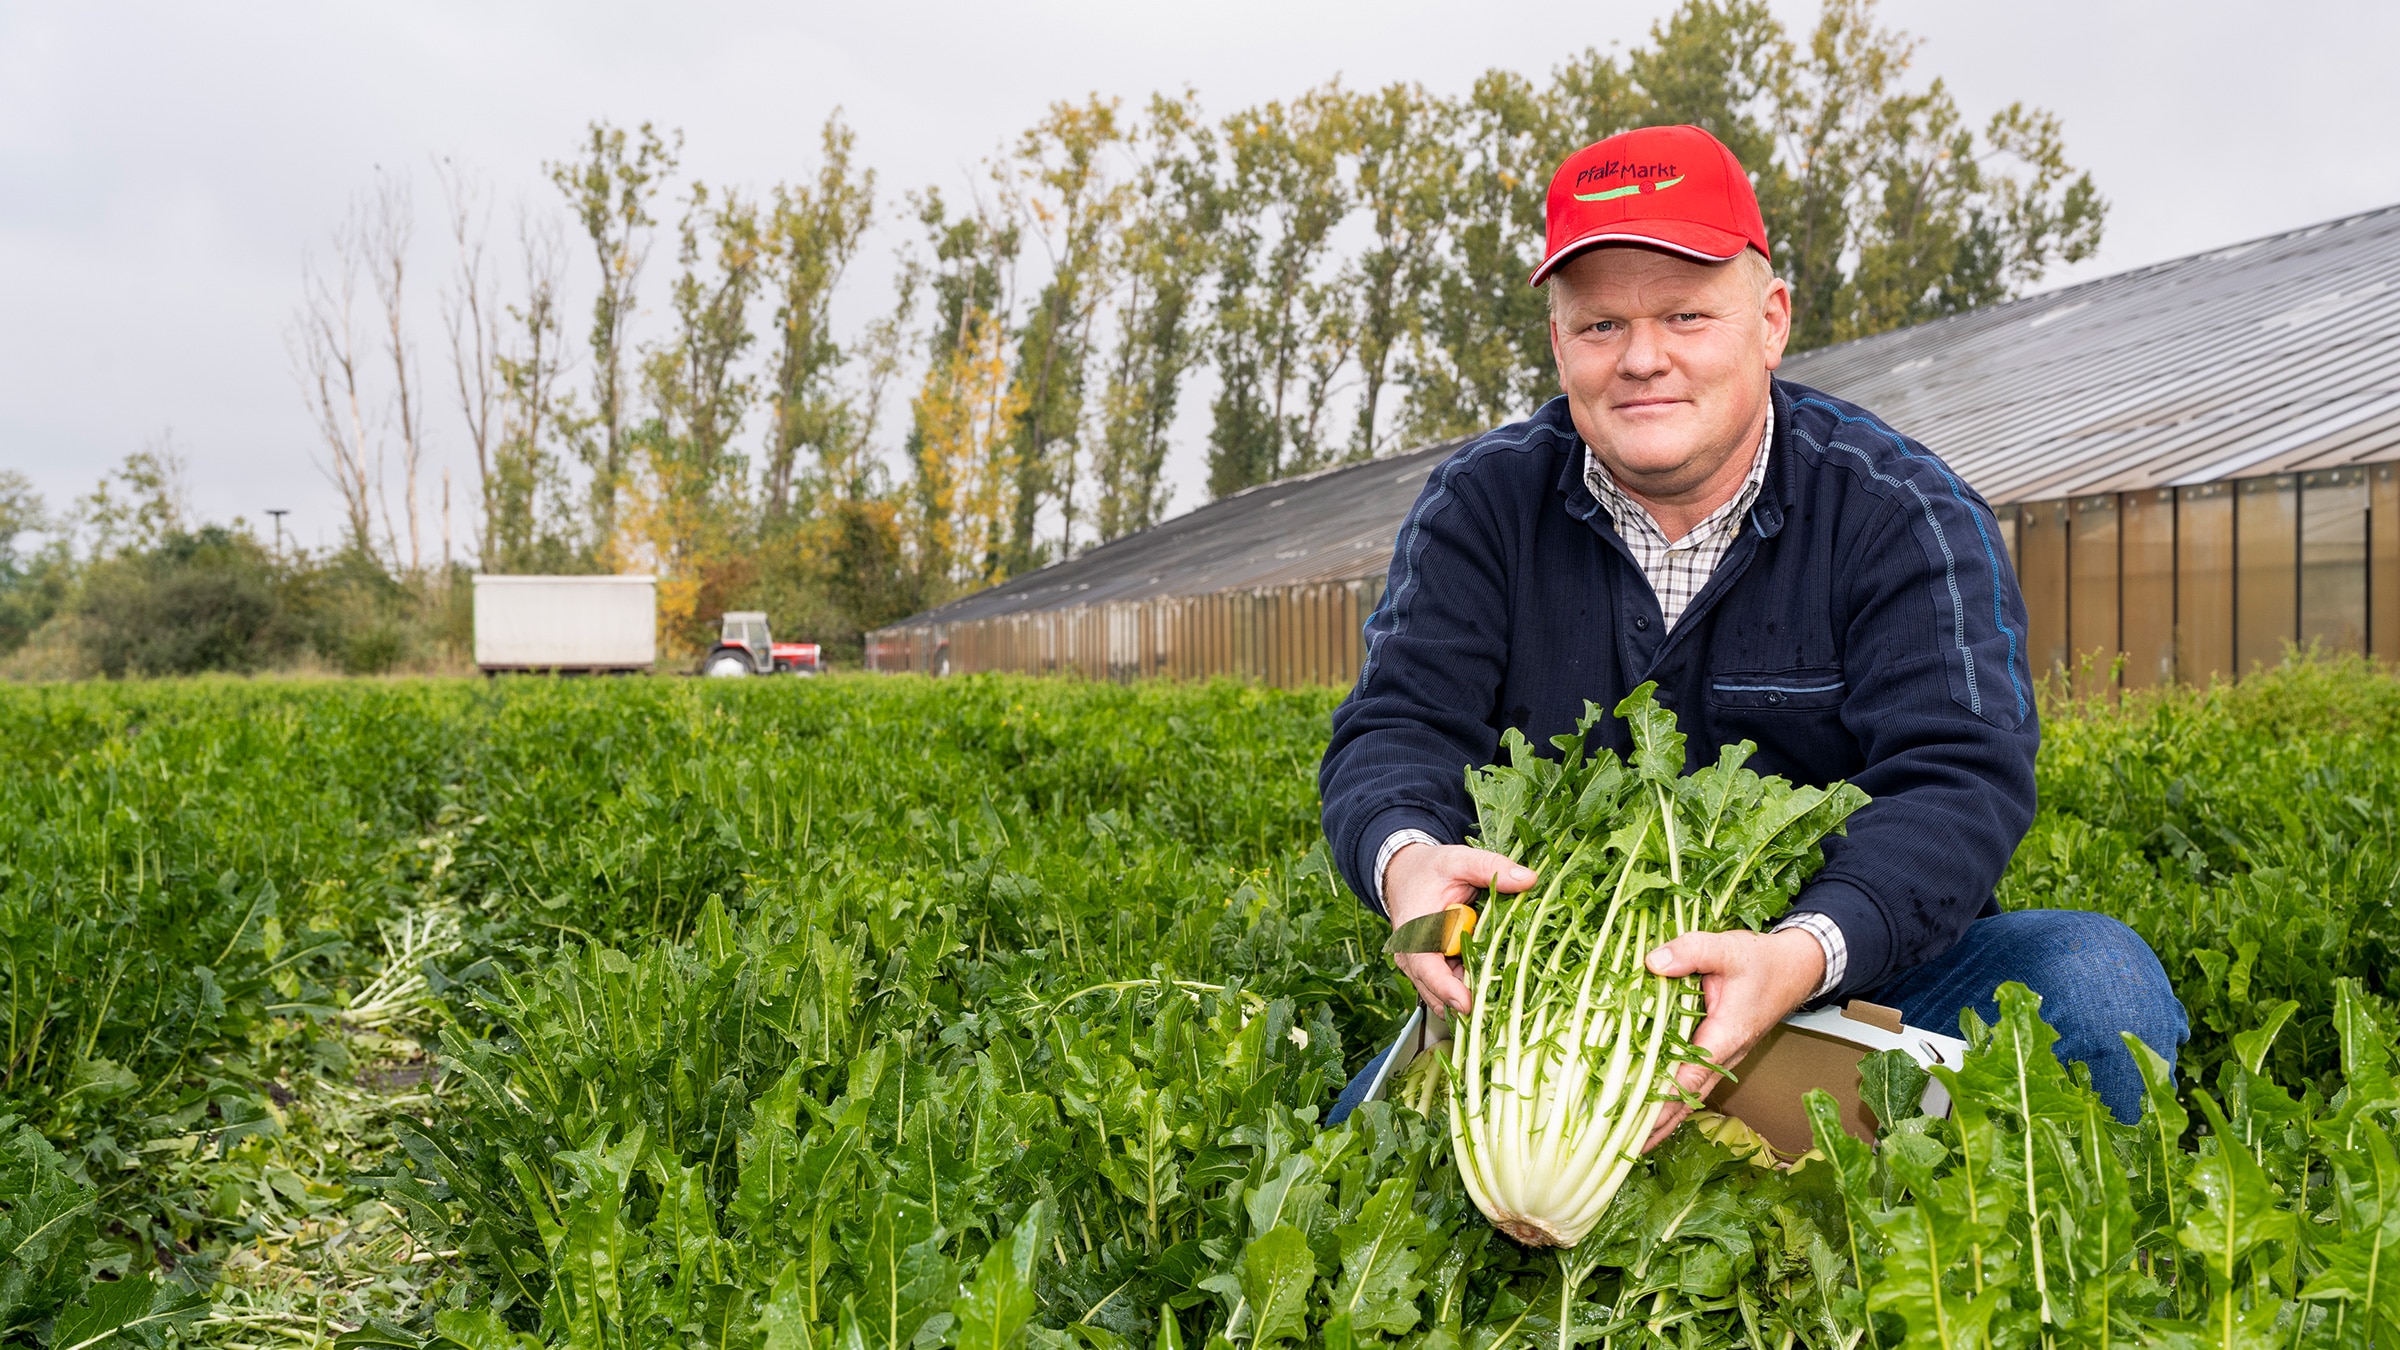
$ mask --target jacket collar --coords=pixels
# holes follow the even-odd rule
[[[1792,437],[1793,403],[1783,380],[1771,378],[1770,394],[1773,410],[1773,423],[1770,445],[1769,481],[1752,507],[1751,516],[1762,538],[1774,538],[1783,527],[1786,509],[1798,504],[1800,488],[1795,457],[1790,451]]]
[[[1783,380],[1771,377],[1770,396],[1773,407],[1769,477],[1749,514],[1762,538],[1774,538],[1783,528],[1787,509],[1797,504],[1800,487],[1795,457],[1789,452],[1793,414],[1791,397]],[[1546,404],[1537,417],[1553,421],[1569,454],[1563,454],[1558,488],[1570,514],[1588,524],[1621,547],[1611,514],[1604,510],[1583,479],[1586,448],[1574,426],[1566,399],[1562,394]]]

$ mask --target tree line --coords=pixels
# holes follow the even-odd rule
[[[1914,40],[1879,23],[1872,0],[1828,0],[1808,31],[1792,33],[1758,0],[1688,0],[1628,52],[1585,51],[1538,78],[1495,68],[1454,97],[1408,83],[1354,90],[1337,79],[1292,97],[1213,116],[1193,91],[1061,102],[992,155],[964,187],[886,194],[838,111],[825,121],[807,175],[758,190],[684,177],[679,133],[597,123],[546,171],[554,209],[523,212],[507,245],[493,244],[490,194],[472,174],[443,162],[439,351],[428,362],[413,343],[417,214],[406,179],[385,176],[308,264],[291,334],[293,365],[317,429],[318,463],[345,503],[344,551],[421,590],[458,547],[484,571],[655,570],[667,635],[693,644],[725,608],[766,608],[782,630],[854,649],[861,630],[1156,523],[1172,505],[1164,467],[1180,436],[1200,442],[1210,496],[1518,419],[1555,392],[1542,297],[1523,283],[1539,259],[1548,174],[1573,149],[1635,125],[1691,122],[1718,135],[1752,172],[1781,273],[1794,288],[1796,350],[1862,336],[2008,298],[2098,247],[2106,203],[2067,158],[2059,119],[2017,103],[1973,124],[1940,80],[1913,78]],[[862,323],[837,323],[835,300],[870,240],[897,234],[893,293]],[[428,476],[426,446],[439,434],[472,451],[473,483]]]

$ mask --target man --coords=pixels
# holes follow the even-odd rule
[[[1927,449],[1842,400],[1776,379],[1792,310],[1747,176],[1730,151],[1698,127],[1653,127],[1620,134],[1569,157],[1548,188],[1546,256],[1531,281],[1549,288],[1551,342],[1563,392],[1526,421],[1485,433],[1437,467],[1399,531],[1384,602],[1366,626],[1367,656],[1356,690],[1337,712],[1320,776],[1326,835],[1352,889],[1396,925],[1468,900],[1487,884],[1521,893],[1537,878],[1502,856],[1463,845],[1475,822],[1462,771],[1492,761],[1502,730],[1516,726],[1538,747],[1573,727],[1587,699],[1609,707],[1646,679],[1681,722],[1694,768],[1735,740],[1758,744],[1750,767],[1813,785],[1847,778],[1871,796],[1773,932],[1690,933],[1646,956],[1656,974],[1699,976],[1707,1010],[1694,1043],[1730,1068],[1779,1020],[1805,1005],[1858,996],[1899,1008],[1911,1024],[1949,1030],[1967,1006],[1993,1020],[1997,985],[2016,979],[2040,994],[2062,1058],[2088,1064],[2096,1091],[2121,1120],[2138,1118],[2143,1087],[2122,1030],[2171,1059],[2188,1028],[2156,956],[2117,921],[2078,911],[1999,912],[1993,888],[2035,812],[2036,698],[2024,649],[2025,609],[1989,507]],[[1458,960],[1412,954],[1398,963],[1426,1002],[1463,1013],[1470,1001]],[[1716,1075],[1687,1063],[1677,1077],[1703,1095]],[[1348,1113],[1368,1078],[1362,1073],[1329,1118]],[[1655,1146],[1685,1115],[1676,1106],[1645,1146]],[[1623,753],[1626,731],[1612,720],[1600,737]]]

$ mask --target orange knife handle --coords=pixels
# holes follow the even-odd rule
[[[1445,956],[1455,957],[1460,955],[1463,949],[1463,938],[1474,930],[1478,920],[1478,911],[1471,906],[1457,905],[1444,911],[1444,919],[1441,950]]]

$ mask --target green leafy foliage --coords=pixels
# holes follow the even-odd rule
[[[2125,706],[2073,705],[2052,709],[2045,720],[2040,813],[2001,887],[2002,906],[2088,908],[2125,920],[2157,951],[2191,1015],[2193,1038],[2182,1055],[2188,1074],[2204,1081],[2237,1052],[2233,1038],[2263,1025],[2281,1000],[2297,1005],[2262,1066],[2289,1084],[2312,1080],[2331,1096],[2344,1049],[2334,1019],[2334,979],[2347,976],[2387,1015],[2400,958],[2400,913],[2388,902],[2400,873],[2400,777],[2390,770],[2400,752],[2400,685],[2361,659],[2293,662],[2235,685],[2128,698]]]
[[[0,1019],[0,1333],[0,1345],[266,1344],[856,1347],[1709,1346],[2383,1344],[2400,1335],[2400,1110],[2381,957],[2400,696],[2369,670],[2296,667],[2244,688],[2056,718],[2041,771],[2046,805],[2007,894],[2110,908],[2151,935],[2197,1017],[2179,1078],[2145,1048],[2146,1114],[2123,1125],[2057,1060],[2034,998],[2010,988],[1962,1065],[1937,1070],[1955,1105],[1945,1120],[1919,1115],[1923,1071],[1887,1056],[1862,1075],[1881,1137],[1857,1142],[1815,1101],[1818,1153],[1790,1172],[1761,1167],[1686,1129],[1635,1168],[1567,1265],[1494,1231],[1467,1196],[1436,1091],[1320,1126],[1332,1090],[1389,1036],[1407,998],[1324,856],[1312,786],[1331,695],[995,680],[271,685],[176,683],[1,693]],[[1527,849],[1565,829],[1617,838],[1656,779],[1571,739],[1479,780],[1487,832]],[[1667,756],[1687,879],[1751,855],[1788,898],[1810,860],[1763,844],[1825,804],[1764,809],[1766,785],[1722,752],[1688,776]],[[2176,807],[2144,756],[2192,779]],[[2276,932],[2241,909],[2275,903]]]

